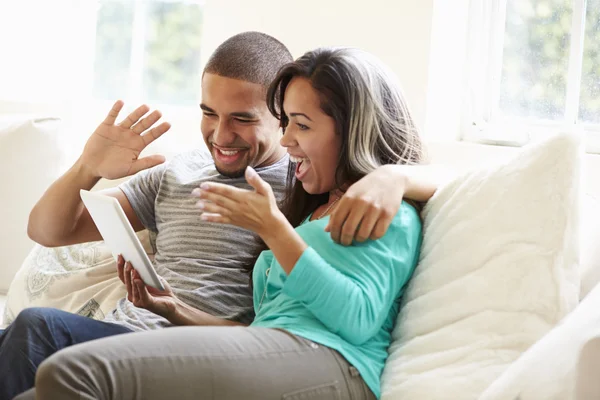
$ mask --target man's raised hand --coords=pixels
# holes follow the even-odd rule
[[[146,116],[150,108],[146,105],[140,106],[118,124],[116,120],[125,103],[120,100],[115,103],[105,119],[97,128],[87,142],[80,158],[80,163],[96,177],[110,179],[117,179],[134,174],[142,170],[150,168],[164,162],[165,158],[160,155],[152,155],[139,158],[141,152],[151,143],[170,129],[171,125],[165,122],[155,126],[162,115],[157,109]]]

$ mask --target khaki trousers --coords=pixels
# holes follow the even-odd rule
[[[357,372],[338,352],[282,330],[260,328],[226,327],[176,327],[157,331],[127,334],[91,341],[61,350],[42,363],[37,371],[35,388],[17,397],[18,400],[31,399],[53,400],[90,399],[128,399],[147,400],[170,399],[259,400],[282,399],[290,400],[307,399],[334,399],[371,400],[376,399]]]

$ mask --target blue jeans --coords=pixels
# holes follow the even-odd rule
[[[0,334],[0,400],[9,400],[34,386],[35,376],[38,366],[47,358],[59,350],[76,344],[110,336],[133,332],[128,329],[119,325],[103,322],[52,308],[29,308],[22,311],[8,328]]]

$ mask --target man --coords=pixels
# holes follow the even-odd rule
[[[211,156],[197,150],[179,155],[166,164],[161,156],[137,157],[146,146],[169,130],[167,122],[155,126],[161,116],[157,110],[144,117],[150,109],[142,105],[117,125],[116,120],[123,104],[119,101],[89,139],[79,160],[49,188],[31,212],[28,230],[30,238],[45,246],[59,246],[102,239],[79,197],[79,189],[90,189],[102,178],[115,179],[141,172],[120,187],[103,191],[118,200],[136,232],[146,228],[156,233],[155,269],[167,281],[178,298],[206,315],[206,324],[211,325],[215,317],[236,323],[251,323],[253,316],[251,291],[248,284],[247,268],[253,264],[261,245],[256,236],[249,232],[232,226],[202,222],[191,191],[205,181],[223,182],[238,187],[250,188],[243,176],[246,166],[252,166],[280,198],[285,186],[288,162],[287,154],[280,144],[279,121],[270,114],[266,105],[266,89],[281,66],[292,61],[292,56],[284,45],[270,36],[255,32],[246,32],[230,38],[215,51],[204,69],[202,81],[202,133]],[[7,399],[33,387],[36,369],[42,361],[58,350],[78,343],[114,335],[173,326],[171,322],[145,309],[135,307],[129,298],[120,299],[114,312],[102,322],[53,309],[29,309],[22,312],[0,338],[0,399]],[[349,191],[347,199],[340,203],[341,212],[331,227],[334,239],[346,242],[355,236],[361,239],[380,236],[387,229],[386,216],[395,214],[405,190],[415,189],[414,200],[427,199],[433,192],[433,186],[408,185],[401,172],[398,176],[398,194],[386,205],[381,199],[390,197],[389,172],[376,171]],[[360,216],[375,212],[378,222],[371,232],[360,232]],[[365,197],[380,181],[385,173],[387,185]]]

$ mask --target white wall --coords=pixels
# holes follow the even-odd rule
[[[367,2],[360,0],[318,0],[288,1],[271,0],[253,1],[231,0],[208,0],[206,4],[203,49],[203,61],[223,41],[234,34],[248,30],[257,30],[270,34],[282,41],[296,58],[311,49],[321,46],[349,46],[358,47],[376,55],[395,71],[403,85],[405,93],[419,126],[424,127],[428,79],[428,70],[434,0],[371,0]]]

